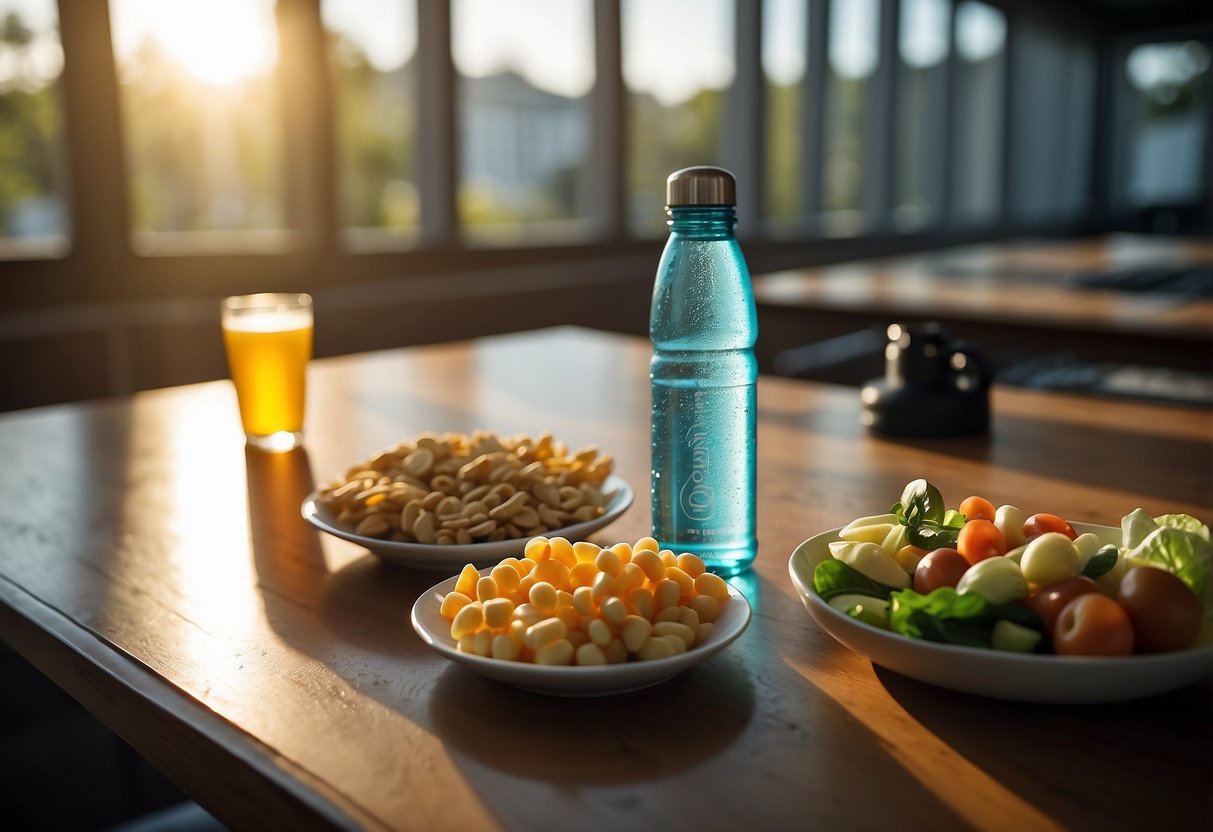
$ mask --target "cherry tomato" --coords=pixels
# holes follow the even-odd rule
[[[1057,619],[1053,637],[1054,652],[1063,655],[1115,656],[1131,654],[1134,643],[1134,630],[1128,614],[1123,607],[1110,597],[1100,593],[1086,593],[1072,599],[1061,611]]]
[[[1064,534],[1072,540],[1076,538],[1077,534],[1070,524],[1062,518],[1056,515],[1045,513],[1039,513],[1031,516],[1025,521],[1023,529],[1025,537],[1029,540],[1047,532],[1056,532]]]
[[[927,553],[918,564],[913,576],[913,588],[916,593],[927,594],[941,586],[955,587],[964,573],[972,565],[954,548],[940,548]]]
[[[967,521],[959,532],[956,549],[972,564],[990,557],[1006,554],[1007,549],[1006,536],[989,520],[975,519]]]
[[[960,503],[959,510],[968,520],[981,519],[991,521],[995,520],[996,509],[992,502],[980,496],[969,496]]]
[[[1201,626],[1203,614],[1202,602],[1183,581],[1164,569],[1146,566],[1129,569],[1122,580],[1117,593],[1117,600],[1126,611],[1133,625],[1137,645],[1142,651],[1159,652],[1184,649],[1193,643]]]
[[[1080,595],[1092,592],[1101,592],[1099,585],[1091,578],[1083,576],[1075,576],[1041,588],[1027,598],[1027,606],[1039,615],[1043,622],[1043,631],[1050,639],[1054,632],[1057,619],[1062,609],[1072,600]]]

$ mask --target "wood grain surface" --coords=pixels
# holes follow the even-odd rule
[[[892,441],[863,432],[855,390],[764,378],[759,383],[759,556],[754,571],[734,581],[755,607],[753,621],[739,641],[701,666],[647,691],[587,701],[544,697],[485,680],[439,657],[414,634],[407,616],[417,595],[446,576],[385,565],[364,549],[313,531],[298,515],[303,496],[359,458],[421,431],[551,432],[573,447],[598,444],[639,495],[631,511],[594,537],[604,543],[635,539],[649,532],[647,342],[581,330],[555,329],[475,341],[317,361],[311,369],[305,448],[278,456],[244,450],[232,387],[225,382],[165,390],[112,401],[14,412],[0,417],[0,627],[1,636],[167,772],[219,819],[240,828],[354,827],[412,829],[1093,829],[1208,829],[1213,822],[1213,687],[1208,681],[1147,701],[1085,707],[1023,705],[944,691],[885,671],[834,642],[809,619],[787,576],[790,550],[814,533],[887,508],[907,480],[926,475],[953,503],[972,493],[1085,522],[1112,524],[1133,507],[1213,518],[1213,415],[1208,411],[995,389],[990,435],[956,440]]]

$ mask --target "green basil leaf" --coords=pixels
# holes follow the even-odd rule
[[[889,621],[891,630],[911,637],[964,646],[989,647],[994,624],[1003,618],[1036,630],[1041,630],[1041,618],[1030,610],[1017,604],[992,605],[976,593],[960,594],[950,587],[941,587],[924,596],[909,590],[896,591],[890,595]]]
[[[819,564],[814,571],[814,584],[818,594],[826,601],[837,595],[849,593],[866,595],[887,600],[895,588],[873,580],[844,562],[832,558]]]

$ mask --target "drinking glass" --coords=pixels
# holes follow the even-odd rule
[[[312,354],[313,330],[312,297],[302,293],[260,293],[225,298],[221,306],[223,332],[230,373],[236,388],[242,424],[248,445],[261,451],[280,452],[292,450],[301,444],[304,418],[307,366]]]

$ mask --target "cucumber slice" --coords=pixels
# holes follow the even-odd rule
[[[867,624],[888,630],[888,610],[889,602],[884,599],[853,593],[849,593],[833,597],[827,602],[830,606]]]
[[[1002,618],[994,624],[991,637],[991,646],[995,649],[1026,653],[1033,652],[1042,637],[1041,633],[1028,627]]]

